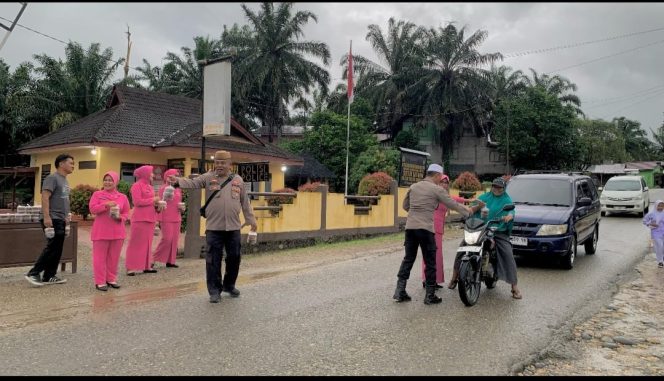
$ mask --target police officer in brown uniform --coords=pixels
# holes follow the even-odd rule
[[[232,164],[230,152],[224,151],[216,151],[214,158],[214,169],[193,179],[171,177],[176,185],[184,189],[195,189],[206,188],[208,197],[214,192],[219,190],[215,196],[211,199],[205,211],[206,221],[206,241],[207,245],[206,262],[206,281],[211,303],[219,303],[221,291],[228,292],[233,297],[238,297],[241,293],[234,287],[239,273],[241,240],[240,229],[246,225],[250,225],[252,233],[257,230],[257,225],[242,178],[238,175],[231,173]],[[226,252],[226,266],[222,284],[221,265],[224,248]],[[242,225],[239,216],[241,210],[246,222]]]
[[[403,203],[403,208],[408,212],[405,229],[405,255],[397,275],[398,279],[396,288],[393,298],[399,302],[410,301],[411,297],[406,292],[406,285],[418,251],[418,247],[421,249],[425,266],[426,292],[424,304],[434,304],[439,303],[443,300],[435,295],[436,279],[435,259],[436,247],[434,232],[434,211],[441,203],[467,217],[478,210],[484,205],[479,205],[469,208],[453,200],[444,188],[439,186],[443,175],[443,167],[437,164],[431,164],[428,168],[424,179],[410,186]]]

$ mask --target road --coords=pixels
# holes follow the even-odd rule
[[[415,264],[407,289],[414,301],[396,304],[391,298],[404,249],[399,246],[346,260],[247,282],[241,286],[242,297],[233,299],[224,294],[220,304],[209,304],[202,281],[153,291],[154,300],[113,307],[114,297],[94,296],[93,308],[64,321],[35,324],[0,332],[0,374],[5,375],[506,375],[530,356],[543,350],[554,356],[565,356],[565,346],[556,347],[556,338],[566,334],[571,326],[608,302],[619,277],[629,273],[635,263],[645,255],[648,247],[648,233],[636,216],[611,216],[602,219],[597,255],[587,256],[580,245],[574,269],[567,272],[546,261],[519,261],[519,284],[525,298],[512,300],[509,286],[501,281],[494,290],[483,290],[478,304],[470,308],[463,305],[456,290],[441,289],[438,293],[444,303],[428,306],[423,304],[424,291],[421,286],[419,260]],[[449,277],[454,251],[458,243],[457,239],[445,241],[445,271]],[[663,198],[664,190],[651,190],[651,200]]]

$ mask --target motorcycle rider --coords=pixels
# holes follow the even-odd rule
[[[509,239],[513,224],[513,219],[515,213],[513,209],[501,217],[502,221],[497,227],[494,237],[497,257],[496,268],[497,278],[511,284],[511,291],[513,299],[521,299],[522,295],[517,285],[517,271],[512,249],[512,245]],[[493,180],[491,191],[481,195],[477,198],[485,203],[489,211],[487,216],[481,216],[478,212],[472,217],[481,218],[486,221],[498,218],[502,211],[503,206],[513,203],[510,196],[505,192],[506,182],[501,176]],[[448,288],[453,289],[457,286],[461,256],[458,254],[454,262],[453,275]]]

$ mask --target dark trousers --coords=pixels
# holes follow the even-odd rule
[[[409,279],[410,273],[417,255],[418,247],[421,248],[425,265],[425,276],[427,285],[436,285],[436,277],[435,260],[436,246],[434,233],[423,229],[407,229],[405,232],[405,255],[397,275],[399,279],[405,280]]]
[[[57,268],[62,255],[65,237],[65,228],[66,224],[65,220],[56,219],[52,219],[53,227],[55,231],[55,235],[53,238],[47,239],[47,243],[32,269],[28,271],[28,275],[38,275],[43,271],[44,273],[42,278],[45,282],[57,274]],[[42,229],[46,228],[42,219],[41,221]]]
[[[240,230],[230,231],[216,231],[206,230],[206,241],[207,245],[206,260],[206,278],[208,291],[210,295],[217,295],[221,293],[222,289],[221,262],[223,258],[223,253],[225,248],[226,255],[225,264],[226,262],[225,273],[223,279],[223,290],[230,290],[234,288],[238,275],[241,258],[240,254],[241,242]]]

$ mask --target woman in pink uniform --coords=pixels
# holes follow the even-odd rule
[[[181,213],[183,209],[181,204],[182,200],[182,192],[180,188],[174,188],[172,199],[166,200],[166,209],[157,215],[157,220],[161,231],[162,237],[154,253],[154,262],[158,262],[165,263],[166,267],[171,267],[175,268],[180,267],[175,264],[179,238],[180,237]],[[169,169],[163,173],[164,183],[159,190],[159,197],[164,199],[164,192],[167,187],[172,185],[169,181],[169,176],[178,176],[178,169]]]
[[[444,229],[445,221],[447,212],[447,208],[444,204],[440,203],[434,213],[434,229],[436,245],[437,249],[435,258],[436,268],[436,288],[443,288],[440,284],[444,282],[444,273],[442,249]],[[449,178],[447,175],[443,175],[440,185],[449,192]],[[462,203],[463,203],[469,200],[457,196],[449,195],[456,201]],[[425,265],[423,260],[422,262],[422,283],[425,288],[425,271],[424,273]]]
[[[128,276],[134,276],[136,272],[155,273],[158,271],[151,268],[151,250],[155,224],[156,220],[156,208],[160,199],[155,195],[152,183],[153,179],[153,167],[149,165],[145,165],[138,168],[133,172],[137,180],[131,187],[130,190],[134,207],[131,218],[131,229],[130,236],[126,252],[126,267]]]
[[[126,234],[125,229],[125,222],[128,217],[130,208],[127,196],[117,191],[119,176],[116,172],[110,171],[103,176],[103,189],[98,191],[94,192],[89,202],[89,210],[95,217],[91,232],[91,236],[93,251],[93,268],[95,288],[101,291],[107,291],[109,286],[113,288],[120,288],[116,281],[120,256]]]

